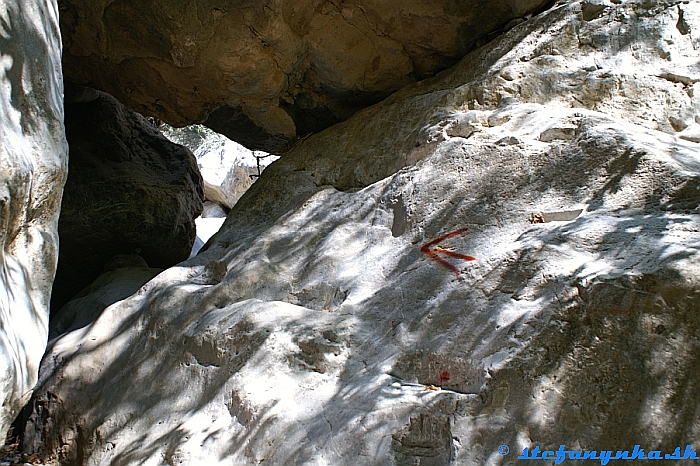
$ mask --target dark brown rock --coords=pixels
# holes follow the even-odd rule
[[[98,1],[66,0],[61,1],[65,72],[72,80],[103,89],[137,111],[155,116],[178,126],[200,121],[246,146],[271,151],[281,148],[290,138],[317,131],[349,117],[359,109],[375,103],[409,83],[435,74],[451,65],[513,21],[547,5],[551,0],[401,0],[283,1],[217,0],[184,3],[176,0]]]
[[[202,211],[203,183],[194,157],[190,150],[169,141],[143,117],[129,110],[108,94],[100,92],[98,98],[90,102],[66,103],[66,132],[70,147],[68,180],[65,189],[59,225],[60,245],[58,268],[52,299],[52,309],[56,310],[69,299],[101,274],[105,264],[116,254],[139,253],[151,267],[166,268],[188,258],[196,236],[194,220]]]

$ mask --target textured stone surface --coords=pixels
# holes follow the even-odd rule
[[[383,98],[405,85],[451,66],[485,36],[506,26],[514,18],[522,17],[545,5],[548,0],[495,0],[487,2],[470,0],[385,0],[325,2],[317,0],[285,1],[216,0],[204,2],[183,2],[179,0],[120,1],[106,0],[61,0],[61,26],[64,33],[66,75],[75,81],[105,90],[135,110],[179,126],[206,120],[209,127],[253,149],[276,150],[291,138],[322,129]]]
[[[700,54],[693,46],[694,31],[679,19],[697,14],[700,4],[643,0],[620,3],[567,3],[520,25],[440,76],[410,86],[344,122],[311,137],[270,167],[235,206],[221,230],[198,256],[158,275],[132,296],[106,309],[90,327],[57,338],[46,356],[24,440],[26,451],[61,458],[64,464],[286,464],[381,465],[515,464],[522,448],[625,449],[637,444],[668,453],[699,438],[700,236],[700,144],[684,139],[674,118],[690,126],[697,122],[698,106],[693,87],[663,73],[692,80],[697,73]],[[496,452],[501,443],[513,451],[505,458]]]
[[[21,407],[28,401],[36,381],[40,360],[46,346],[49,313],[48,304],[56,265],[58,244],[57,223],[67,166],[67,148],[63,126],[61,52],[57,7],[54,1],[18,0],[0,0],[0,325],[0,438],[4,438],[6,431]]]
[[[110,305],[128,297],[136,292],[146,283],[162,271],[162,269],[150,268],[141,256],[132,254],[128,255],[117,255],[106,267],[107,271],[99,277],[64,306],[51,319],[49,335],[50,341],[59,335],[81,329],[98,318],[101,312]]]
[[[66,102],[66,133],[70,147],[69,177],[66,183],[59,225],[60,255],[52,299],[52,309],[57,310],[102,273],[104,265],[116,254],[140,254],[151,267],[161,268],[168,267],[188,258],[196,236],[194,220],[202,211],[203,182],[193,155],[187,148],[170,142],[142,117],[126,108],[108,94],[98,92],[94,101]]]

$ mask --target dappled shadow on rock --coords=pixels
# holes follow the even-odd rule
[[[48,306],[58,253],[56,227],[67,170],[67,146],[63,129],[61,62],[61,46],[55,2],[40,2],[29,0],[4,2],[0,8],[0,65],[2,80],[0,92],[0,375],[0,435],[3,439],[13,419],[26,402],[37,379],[38,366],[45,348],[48,325]]]
[[[236,226],[234,217],[202,256],[163,273],[130,298],[110,308],[82,334],[69,333],[56,340],[46,359],[25,438],[28,449],[113,464],[132,464],[159,455],[182,461],[295,464],[316,460],[346,465],[364,458],[398,464],[486,463],[502,442],[516,447],[622,448],[636,443],[666,449],[692,441],[696,400],[685,395],[695,388],[696,281],[697,213],[668,207],[700,182],[635,136],[634,129],[617,129],[612,140],[603,116],[592,114],[579,125],[575,139],[543,145],[522,133],[520,148],[449,140],[419,163],[353,194],[328,187],[287,204],[287,210],[254,226]],[[420,249],[445,233],[467,228],[439,244],[440,250],[472,255],[476,262],[443,255],[460,273],[454,274]],[[587,206],[578,217],[562,222],[530,223],[529,213]],[[225,277],[209,283],[195,280],[199,268],[216,256],[226,264]],[[405,212],[406,232],[396,236],[392,230],[395,212]],[[652,166],[660,189],[648,190],[643,181]],[[90,377],[76,366],[96,368]],[[400,198],[404,209],[392,208]]]
[[[636,444],[670,453],[697,438],[697,334],[700,179],[697,173],[697,146],[668,134],[584,108],[505,101],[501,106],[470,108],[469,91],[448,87],[461,68],[438,79],[415,86],[323,133],[313,136],[268,169],[239,202],[200,255],[160,274],[131,297],[106,309],[92,326],[57,337],[45,359],[25,437],[27,451],[63,455],[79,463],[134,464],[159,461],[207,464],[466,464],[515,464],[517,455],[500,456],[496,448],[505,443],[514,453],[526,447],[585,449],[626,449]],[[562,8],[549,14],[552,21],[571,19]]]

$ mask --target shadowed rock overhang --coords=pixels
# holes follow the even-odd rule
[[[431,2],[420,0],[318,1],[251,0],[192,2],[176,0],[60,0],[65,76],[70,80],[106,91],[126,105],[142,114],[156,116],[175,126],[204,122],[211,128],[252,149],[278,151],[289,141],[343,121],[360,109],[377,102],[411,82],[428,77],[455,64],[464,55],[516,20],[543,8],[551,0],[439,0]]]

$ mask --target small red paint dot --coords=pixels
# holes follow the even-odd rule
[[[450,375],[448,371],[443,371],[439,376],[439,381],[442,383],[446,382],[450,380]]]

